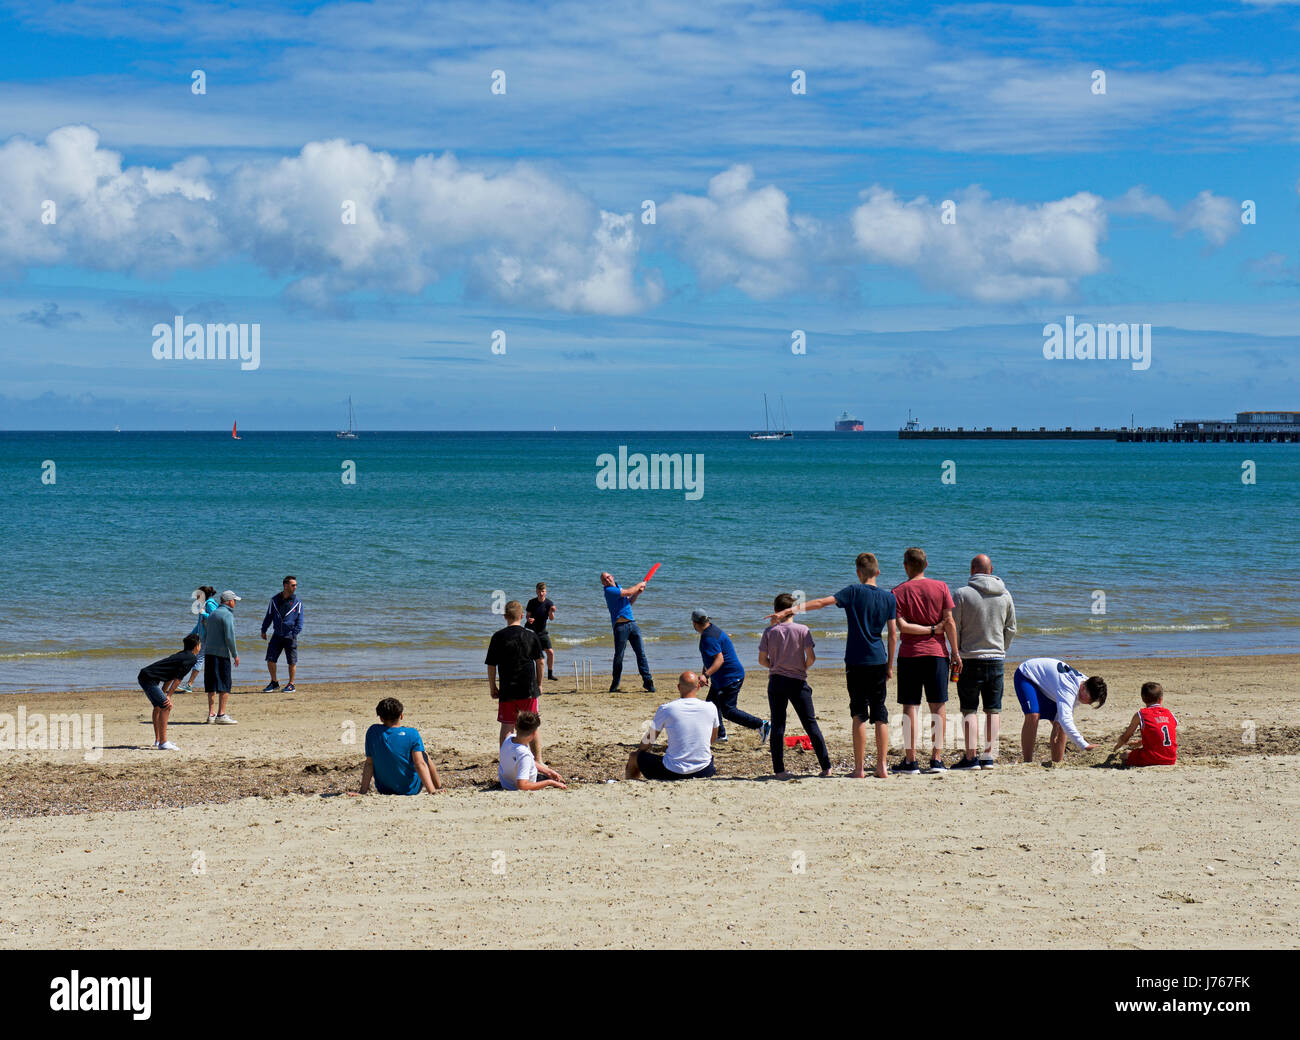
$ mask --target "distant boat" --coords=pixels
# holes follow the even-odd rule
[[[115,433],[120,433],[121,431],[120,425],[115,425],[114,430]]]
[[[904,429],[910,431],[917,431],[920,427],[919,418],[913,417],[909,409],[907,422]]]
[[[837,432],[863,432],[863,422],[858,418],[850,415],[849,411],[843,411],[835,423],[833,429]]]
[[[340,439],[358,439],[358,435],[355,431],[354,415],[351,396],[348,397],[348,425],[346,430],[341,430],[336,433],[336,437]]]
[[[232,438],[237,440],[242,439],[238,434],[237,429],[237,421],[232,424]]]
[[[781,399],[781,406],[782,424],[779,430],[772,430],[766,393],[764,395],[764,430],[759,432],[751,432],[748,437],[752,440],[779,440],[793,437],[793,433],[789,430],[786,418],[783,397]]]

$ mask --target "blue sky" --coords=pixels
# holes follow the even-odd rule
[[[336,427],[351,393],[362,429],[745,428],[755,425],[762,393],[783,394],[795,428],[824,429],[846,408],[875,428],[896,428],[912,408],[927,424],[1107,425],[1300,406],[1300,3],[906,4],[479,3],[0,3],[0,361],[0,428],[219,428],[235,417],[247,429]],[[1152,324],[1153,365],[1045,360],[1042,327],[1070,313],[1080,321]],[[151,329],[174,320],[260,324],[262,364],[252,372],[221,361],[158,361]],[[790,352],[792,331],[806,332],[807,354]],[[496,329],[506,331],[506,354],[490,351]]]

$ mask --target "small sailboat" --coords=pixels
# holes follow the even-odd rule
[[[243,439],[238,435],[237,428],[237,420],[232,425],[232,438],[238,440]]]
[[[789,429],[785,414],[783,395],[781,401],[782,425],[779,430],[772,430],[766,393],[764,396],[764,417],[765,423],[763,431],[751,432],[748,437],[752,440],[779,440],[793,437],[793,433]]]
[[[358,435],[355,430],[354,415],[351,396],[348,397],[348,425],[346,430],[341,430],[336,433],[336,437],[340,439],[358,439]]]

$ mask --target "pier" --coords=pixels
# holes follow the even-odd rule
[[[943,427],[921,428],[909,417],[909,425],[898,432],[899,440],[1107,440],[1129,443],[1300,443],[1300,412],[1256,412],[1238,412],[1236,420],[1179,420],[1170,427],[1135,427],[1076,429],[1071,427],[1059,428],[985,428]]]

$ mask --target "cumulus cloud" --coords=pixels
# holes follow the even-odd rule
[[[98,135],[88,127],[65,127],[51,133],[43,144],[14,138],[0,150],[0,264],[17,267],[70,263],[93,268],[155,272],[247,257],[272,276],[290,278],[289,295],[314,306],[334,309],[347,294],[364,289],[416,293],[450,273],[463,272],[474,289],[491,297],[576,312],[627,314],[658,301],[658,281],[638,275],[638,242],[631,216],[600,212],[586,198],[524,163],[493,173],[466,168],[450,155],[426,155],[407,162],[342,139],[308,143],[297,155],[270,162],[246,162],[217,177],[197,158],[163,170],[122,166],[121,155],[99,147]],[[43,200],[55,201],[57,222],[42,224]]]
[[[749,165],[735,165],[710,179],[706,196],[675,194],[658,208],[658,223],[680,244],[682,253],[709,286],[733,285],[753,298],[770,298],[799,285],[807,276],[806,248],[818,232],[818,225],[811,218],[790,215],[788,196],[774,185],[751,189],[755,171]]]
[[[1193,231],[1201,233],[1212,246],[1219,247],[1241,229],[1241,205],[1238,201],[1203,190],[1181,209],[1177,209],[1162,197],[1149,193],[1145,187],[1138,186],[1128,190],[1124,195],[1108,203],[1108,210],[1115,214],[1132,214],[1146,216],[1173,225],[1181,235]]]
[[[851,212],[853,242],[870,260],[915,271],[927,284],[984,302],[1011,302],[1044,297],[1059,298],[1073,289],[1078,280],[1101,269],[1099,246],[1106,234],[1107,222],[1102,198],[1086,192],[1044,203],[1026,204],[995,199],[975,186],[955,196],[955,223],[943,223],[940,203],[921,196],[906,200],[878,184],[862,192],[860,205]]]
[[[105,270],[156,270],[209,263],[221,254],[225,243],[209,204],[213,197],[204,160],[192,158],[164,170],[141,166],[123,168],[120,154],[99,147],[98,134],[86,126],[67,126],[52,131],[42,143],[14,137],[0,146],[0,266],[8,269],[69,263]]]

